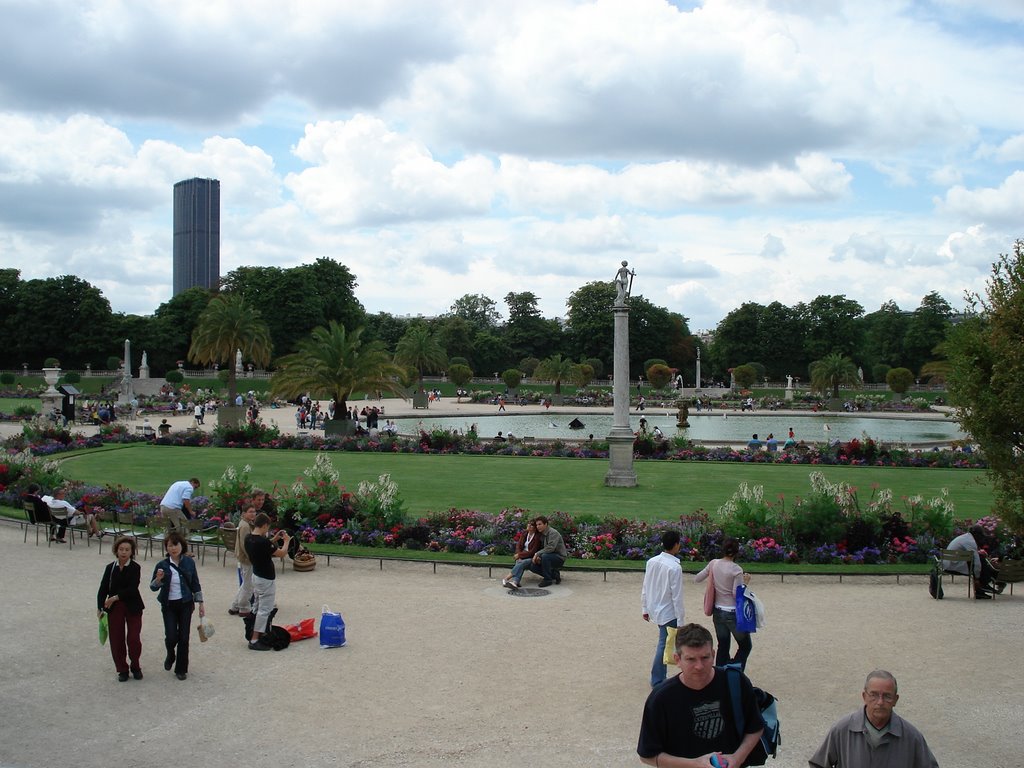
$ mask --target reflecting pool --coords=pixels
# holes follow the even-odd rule
[[[659,427],[667,437],[683,435],[696,441],[747,442],[755,432],[763,440],[772,432],[781,444],[786,440],[790,426],[794,429],[796,440],[814,443],[837,439],[844,442],[867,435],[877,441],[909,443],[946,442],[967,437],[953,419],[878,418],[854,414],[775,415],[771,412],[742,413],[718,411],[689,414],[689,429],[677,429],[675,414],[662,411],[643,413],[649,430]],[[585,439],[590,435],[602,439],[608,435],[613,423],[613,414],[583,412],[481,416],[457,416],[431,417],[428,413],[416,417],[394,419],[401,434],[414,434],[420,429],[451,429],[466,433],[474,423],[481,438],[488,438],[499,434],[546,440],[558,438]],[[630,426],[636,432],[639,428],[640,414],[630,413]],[[579,430],[570,429],[568,425],[575,417],[585,425]]]

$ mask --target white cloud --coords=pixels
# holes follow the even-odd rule
[[[1024,171],[1015,171],[996,188],[991,187],[971,190],[959,185],[949,190],[940,205],[946,212],[969,220],[1007,226],[1019,226],[1024,205]]]

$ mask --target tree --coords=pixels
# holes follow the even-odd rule
[[[423,376],[425,372],[440,372],[447,364],[447,355],[444,349],[425,324],[420,323],[409,328],[397,345],[395,357],[396,362],[404,366],[415,368],[417,372],[417,380],[422,387]]]
[[[212,299],[200,317],[187,355],[190,361],[203,365],[226,364],[229,401],[233,404],[236,396],[236,354],[240,349],[243,360],[248,360],[261,367],[268,365],[273,347],[269,329],[257,310],[238,294],[222,293]]]
[[[580,390],[586,388],[590,383],[594,376],[594,368],[585,362],[572,366],[570,377],[570,382]]]
[[[509,318],[503,329],[503,336],[513,360],[530,357],[540,359],[560,351],[563,345],[563,333],[558,321],[543,318],[537,306],[538,298],[533,292],[509,293],[503,298],[509,310]]]
[[[272,378],[271,389],[273,394],[290,400],[306,394],[314,398],[328,398],[333,401],[335,418],[340,418],[347,409],[347,401],[353,392],[387,392],[401,396],[405,395],[397,379],[402,373],[401,369],[391,361],[389,353],[381,342],[375,341],[364,344],[362,340],[363,328],[359,327],[348,333],[341,323],[331,321],[328,326],[315,328],[309,338],[299,342],[297,351],[277,360],[278,369]]]
[[[523,373],[517,369],[513,368],[509,368],[502,372],[501,377],[506,386],[510,390],[515,390],[521,384],[523,377]]]
[[[448,375],[449,379],[454,383],[460,392],[473,378],[473,371],[465,364],[457,363],[449,366]],[[461,403],[461,394],[457,400]]]
[[[746,364],[735,367],[731,372],[737,386],[741,389],[750,389],[756,380],[757,376],[757,370],[748,364]]]
[[[457,317],[462,317],[479,330],[496,328],[500,322],[501,318],[495,301],[481,294],[466,294],[454,302],[450,309],[450,314]]]
[[[863,308],[858,302],[848,299],[843,295],[823,295],[817,297],[808,304],[798,304],[796,309],[805,324],[804,351],[808,360],[820,360],[830,353],[850,355],[860,349],[862,342],[863,326],[860,320],[863,314]]]
[[[229,273],[222,281],[222,291],[242,294],[264,317],[270,331],[274,348],[283,354],[294,350],[299,340],[306,338],[315,327],[324,326],[332,319],[348,328],[362,324],[365,311],[354,295],[355,278],[343,264],[326,258],[319,258],[314,263],[285,269],[278,267],[241,267]]]
[[[948,302],[934,291],[926,295],[909,320],[904,340],[905,358],[905,365],[912,370],[919,370],[921,366],[935,358],[935,349],[944,341],[951,326],[952,309]]]
[[[968,318],[953,329],[944,348],[951,366],[948,384],[961,426],[984,451],[990,476],[996,491],[998,512],[1017,533],[1024,532],[1024,241],[1017,240],[1012,255],[1001,254],[994,264],[983,295],[968,294],[969,312]]]
[[[863,332],[863,341],[859,357],[875,382],[884,381],[884,373],[880,376],[875,374],[875,367],[881,363],[890,368],[904,365],[904,340],[910,320],[909,315],[901,310],[895,302],[887,301],[876,311],[864,316],[862,320]]]
[[[846,356],[838,352],[834,352],[811,364],[810,369],[812,390],[816,392],[828,393],[830,389],[832,398],[839,398],[839,386],[860,386],[860,381],[857,369],[853,362]]]
[[[669,384],[673,376],[672,371],[667,365],[660,363],[656,363],[647,368],[647,378],[654,390],[663,388]]]
[[[571,380],[574,363],[569,358],[564,358],[560,355],[554,355],[540,362],[535,372],[535,378],[547,379],[554,382],[554,394],[561,394],[561,382]]]
[[[890,389],[897,395],[897,400],[901,398],[915,381],[914,375],[912,371],[903,367],[898,367],[888,371],[886,375],[886,383]]]

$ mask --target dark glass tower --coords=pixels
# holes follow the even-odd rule
[[[190,288],[198,286],[216,290],[219,286],[220,270],[220,180],[212,179],[192,178],[174,184],[173,209],[173,296]]]

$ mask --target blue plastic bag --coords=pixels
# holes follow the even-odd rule
[[[748,598],[746,594],[746,589],[744,585],[737,586],[736,605],[736,620],[737,630],[752,633],[757,631],[757,624],[756,609],[753,601]]]
[[[342,647],[346,644],[345,627],[344,621],[340,613],[331,612],[327,606],[323,605],[319,630],[320,646],[323,648]]]

